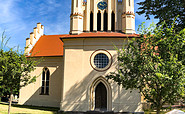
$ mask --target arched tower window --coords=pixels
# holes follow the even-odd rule
[[[78,0],[76,0],[76,7],[78,7]]]
[[[107,19],[108,21],[107,17],[108,19],[107,12],[105,10],[104,15],[104,31],[107,31],[107,26],[108,24]]]
[[[100,11],[98,11],[97,18],[97,31],[100,31],[101,29],[101,15]]]
[[[48,68],[44,68],[42,72],[42,84],[41,91],[41,95],[49,95],[49,81],[50,73]]]
[[[112,14],[111,19],[112,17],[111,21],[112,19],[111,30],[111,31],[115,31],[115,14],[112,10],[112,12],[111,16]]]
[[[129,1],[129,7],[131,5],[130,0]]]
[[[91,10],[90,19],[90,31],[93,32],[93,12]]]

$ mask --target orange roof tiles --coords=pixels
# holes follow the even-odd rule
[[[30,52],[32,54],[29,56],[34,57],[50,56],[63,56],[63,43],[60,38],[61,37],[66,36],[64,35],[45,35],[41,37],[40,38],[37,42],[33,48]]]
[[[61,39],[65,39],[82,38],[128,38],[139,37],[139,35],[137,34],[129,34],[131,35],[121,33],[113,32],[91,32],[87,33],[82,33],[78,35],[68,35],[70,34],[64,35],[45,35],[41,37],[40,38],[34,46],[32,50],[29,52],[31,53],[30,56],[33,57],[40,57],[49,56],[47,57],[56,56],[63,56],[63,43]]]

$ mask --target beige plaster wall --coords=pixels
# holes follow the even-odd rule
[[[121,38],[79,38],[77,39],[63,39],[64,43],[65,53],[64,59],[65,63],[64,68],[64,81],[63,98],[61,101],[61,105],[60,109],[62,110],[69,111],[81,111],[94,110],[94,102],[92,99],[93,95],[91,93],[91,89],[90,89],[94,81],[95,80],[99,77],[104,77],[109,73],[115,71],[116,71],[117,65],[117,53],[114,49],[113,44],[120,48],[125,44],[126,40]],[[137,92],[139,91],[135,90],[131,93],[120,87],[115,83],[112,81],[110,81],[106,83],[109,84],[111,88],[111,96],[113,96],[109,98],[111,101],[108,110],[119,111],[141,111],[141,104],[140,106],[141,99],[141,95]],[[112,56],[113,60],[112,66],[107,70],[103,72],[100,72],[93,69],[90,64],[90,57],[93,52],[99,49],[104,49],[108,51]]]
[[[32,73],[33,76],[39,76],[36,82],[25,87],[20,90],[20,93],[19,104],[29,105],[44,106],[56,107],[60,107],[60,103],[62,95],[61,96],[62,90],[61,92],[63,85],[63,68],[64,70],[63,63],[63,57],[44,57],[42,62],[37,66],[35,71],[33,72]],[[40,95],[41,91],[42,77],[42,71],[44,67],[46,67],[49,69],[50,73],[49,91],[49,95]]]

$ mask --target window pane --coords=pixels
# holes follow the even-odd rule
[[[49,69],[47,68],[43,69],[45,70],[45,72]]]
[[[97,54],[94,59],[94,63],[97,68],[104,68],[108,65],[109,61],[109,60],[108,56],[102,53],[98,54]]]
[[[46,74],[46,80],[49,80],[49,74],[50,76],[49,69]]]
[[[46,81],[46,86],[49,86],[49,81]]]
[[[43,71],[42,74],[42,80],[45,80],[45,71]]]
[[[44,94],[44,87],[45,86],[41,87],[41,94]]]
[[[49,95],[49,87],[46,87],[46,94]]]
[[[45,81],[42,81],[42,86],[45,86]]]

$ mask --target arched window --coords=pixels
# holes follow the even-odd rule
[[[49,81],[50,73],[48,68],[44,68],[42,74],[42,84],[41,91],[41,95],[49,95]]]
[[[129,1],[129,7],[131,5],[130,0]]]
[[[93,32],[93,12],[91,12],[90,17],[90,31]]]
[[[108,20],[107,17],[108,19],[107,12],[105,10],[104,15],[104,31],[107,31],[107,26],[108,22],[106,21]]]
[[[78,0],[76,0],[76,7],[78,7]]]
[[[112,19],[111,18],[112,22],[111,27],[111,31],[115,31],[115,13],[113,11],[111,15],[112,15],[111,17]]]
[[[101,15],[100,11],[98,11],[97,18],[97,31],[100,31],[101,29]]]

